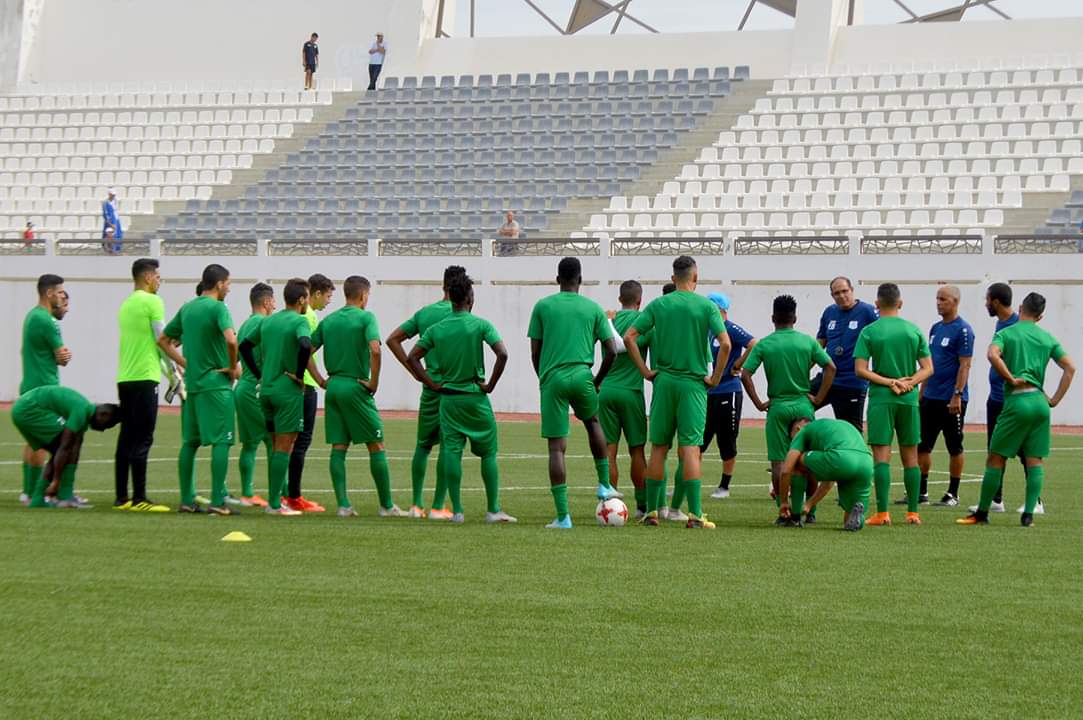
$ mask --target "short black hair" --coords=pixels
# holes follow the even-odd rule
[[[219,264],[209,264],[203,271],[200,285],[204,292],[216,286],[219,282],[223,282],[231,277],[228,269]]]
[[[773,303],[773,318],[775,322],[782,323],[790,323],[796,321],[797,302],[793,296],[786,294],[775,296]]]
[[[572,257],[565,257],[558,263],[558,280],[564,283],[569,283],[581,279],[582,273],[581,263],[578,258]]]
[[[681,255],[673,261],[673,273],[676,278],[685,279],[690,278],[692,270],[696,268],[696,262],[691,256]]]
[[[153,258],[141,258],[134,261],[132,265],[131,272],[133,280],[137,280],[145,273],[159,269],[160,264],[158,260]]]
[[[319,37],[319,34],[315,32],[314,31],[311,35],[311,37]]]
[[[90,426],[96,430],[103,431],[111,428],[119,424],[121,417],[119,404],[111,403],[98,404],[95,408],[95,412],[91,419]],[[103,420],[99,420],[99,415],[103,410],[106,415]]]
[[[466,274],[466,269],[462,266],[452,265],[445,268],[443,276],[443,286],[444,290],[448,289],[451,279],[457,276]]]
[[[357,298],[371,289],[371,284],[369,280],[362,276],[354,275],[346,278],[344,285],[344,293],[347,299],[352,299]]]
[[[459,306],[463,305],[467,300],[472,290],[473,284],[473,280],[467,274],[463,273],[453,277],[448,286],[448,292],[449,298],[454,305]]]
[[[620,285],[619,301],[625,305],[632,304],[642,299],[642,286],[638,281],[632,280],[627,280]]]
[[[48,291],[66,282],[61,276],[53,274],[43,274],[38,278],[36,286],[37,292],[39,297],[43,297]]]
[[[877,300],[883,305],[890,307],[897,307],[901,298],[901,292],[899,286],[894,283],[883,283],[878,287],[877,294]]]
[[[203,285],[200,280],[195,287],[195,296],[200,297],[203,292]]]
[[[268,296],[273,297],[273,289],[268,283],[258,282],[250,289],[249,297],[251,306],[254,307],[262,303]]]
[[[989,286],[987,293],[989,298],[998,302],[1005,307],[1010,307],[1013,299],[1013,292],[1011,287],[1006,283],[998,282]]]
[[[664,284],[662,288],[662,292],[663,296],[670,294],[676,291],[676,284],[672,282],[669,282]]]
[[[309,284],[307,280],[298,277],[287,280],[283,293],[284,302],[289,306],[295,305],[303,298],[309,294]]]
[[[308,287],[311,292],[327,292],[335,290],[334,282],[324,275],[319,273],[316,273],[308,277]]]
[[[790,423],[788,427],[788,433],[792,435],[795,427],[798,423],[811,422],[814,420],[806,416],[800,416],[793,419]]]
[[[1046,298],[1042,295],[1035,292],[1031,292],[1022,300],[1022,308],[1025,312],[1034,317],[1039,317],[1044,314],[1046,306]]]

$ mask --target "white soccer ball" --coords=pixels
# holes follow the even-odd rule
[[[604,527],[620,527],[626,524],[628,517],[628,509],[622,500],[616,498],[602,501],[597,505],[595,514],[598,524]]]

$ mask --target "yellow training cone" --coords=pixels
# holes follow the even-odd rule
[[[229,533],[222,538],[222,541],[227,542],[251,542],[252,538],[243,532],[238,531],[234,531]]]

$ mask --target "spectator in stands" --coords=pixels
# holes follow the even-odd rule
[[[386,47],[382,33],[376,33],[376,40],[371,47],[369,51],[370,58],[369,67],[370,83],[367,90],[376,90],[376,83],[382,69],[386,54]]]
[[[32,222],[28,221],[23,234],[24,244],[24,252],[30,252],[33,248],[33,242],[35,239],[34,226]]]
[[[117,203],[116,190],[109,188],[107,200],[103,201],[102,206],[103,225],[102,244],[104,250],[110,254],[116,254],[120,252],[123,233],[121,221],[117,209]]]
[[[303,67],[305,75],[305,81],[304,90],[314,90],[313,77],[317,70],[319,60],[318,33],[313,32],[308,41],[304,43],[302,50],[302,55]]]
[[[513,211],[509,210],[505,212],[505,221],[498,231],[498,235],[503,238],[518,239],[520,235],[520,225],[516,222]]]

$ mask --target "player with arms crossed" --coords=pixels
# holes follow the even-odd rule
[[[267,500],[254,493],[254,479],[256,456],[259,445],[263,444],[266,448],[268,462],[270,462],[272,450],[265,420],[259,398],[259,378],[248,368],[246,362],[243,374],[233,390],[239,437],[242,445],[239,457],[239,468],[241,479],[241,505],[248,507],[267,507]],[[271,316],[276,310],[274,292],[270,285],[261,282],[256,284],[250,289],[249,298],[252,312],[238,330],[238,340],[242,343],[254,334],[267,317]],[[256,348],[253,352],[254,363],[258,368],[262,361],[262,351]]]
[[[990,443],[978,508],[975,512],[955,522],[966,525],[987,524],[989,507],[1002,479],[1007,459],[1021,453],[1025,456],[1027,469],[1025,503],[1021,517],[1021,526],[1030,527],[1033,523],[1033,513],[1042,489],[1045,475],[1043,460],[1049,455],[1051,442],[1050,411],[1062,401],[1074,378],[1075,365],[1056,338],[1038,325],[1045,311],[1046,299],[1038,293],[1030,293],[1024,299],[1019,309],[1019,322],[997,332],[988,350],[988,360],[1004,380],[1005,402]],[[1050,359],[1062,369],[1061,379],[1053,396],[1047,396],[1044,391],[1045,372]]]
[[[844,530],[859,531],[864,525],[864,518],[872,485],[873,463],[872,455],[861,434],[849,421],[801,417],[791,423],[790,433],[792,438],[789,451],[782,464],[780,480],[781,517],[790,517],[792,513],[787,496],[794,473],[804,474],[817,489],[805,502],[802,510],[807,516],[836,484],[838,488],[839,504],[845,513]]]

